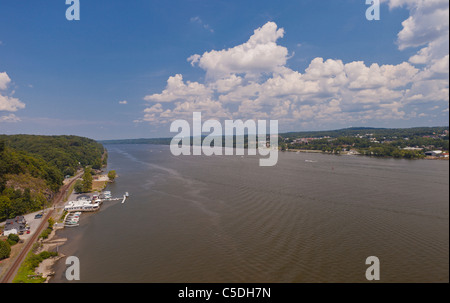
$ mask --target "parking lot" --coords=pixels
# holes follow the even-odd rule
[[[39,212],[36,212],[24,215],[25,219],[26,220],[28,225],[30,228],[30,232],[29,234],[25,233],[21,235],[19,235],[20,239],[24,240],[24,241],[31,237],[35,232],[39,225],[45,217],[45,213],[43,217],[39,218],[35,218],[36,215],[38,214],[42,214],[42,211],[37,211]],[[4,222],[3,221],[0,225],[0,226],[4,226]],[[44,212],[47,213],[47,211]]]

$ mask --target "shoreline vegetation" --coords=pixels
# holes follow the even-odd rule
[[[13,280],[13,283],[48,283],[52,276],[55,274],[54,267],[57,261],[65,257],[65,255],[59,252],[59,247],[63,246],[69,239],[58,236],[57,231],[64,228],[63,220],[67,213],[62,207],[55,215],[56,218],[60,217],[56,223],[52,216],[48,221],[48,225],[39,236],[37,241],[34,245],[21,265],[16,275]],[[88,191],[79,193],[80,194],[95,193],[99,193],[103,191],[109,183],[113,182],[117,176],[114,170],[107,173],[108,175],[103,174],[103,171],[98,171],[93,175],[93,179],[102,184],[99,189],[92,188]],[[71,196],[74,186],[72,186],[63,202],[66,202],[68,197]],[[90,175],[92,170],[88,168],[86,170]]]
[[[88,182],[91,181],[91,188],[84,188],[84,191],[78,192],[74,192],[75,194],[100,193],[104,191],[109,183],[114,182],[117,177],[116,171],[112,170],[105,175],[102,169],[94,171],[89,167],[87,167],[84,172],[82,180],[85,181],[85,177],[91,175],[92,179],[88,178]],[[41,251],[49,251],[64,245],[69,240],[66,238],[61,238],[57,235],[57,231],[64,228],[63,222],[68,212],[63,209],[57,214],[61,217],[58,222],[58,228],[52,230],[47,239],[43,240],[41,243],[43,247]],[[52,276],[55,274],[54,267],[57,261],[65,257],[66,256],[58,252],[56,256],[42,260],[38,267],[35,268],[35,273],[45,278],[44,283],[48,283]],[[68,198],[72,193],[72,191],[67,194]],[[75,191],[76,184],[71,189]],[[102,168],[106,167],[106,164],[102,167]]]
[[[0,222],[23,215],[51,209],[56,212],[47,222],[48,227],[43,230],[23,261],[13,281],[19,283],[38,283],[47,282],[52,275],[52,265],[63,256],[57,254],[56,249],[67,241],[67,239],[59,239],[55,232],[64,226],[53,218],[60,218],[64,212],[61,204],[56,205],[55,197],[65,195],[60,203],[66,203],[75,188],[75,182],[63,193],[63,185],[75,178],[79,178],[83,171],[91,177],[88,186],[83,188],[83,192],[92,192],[104,190],[110,180],[103,172],[108,156],[107,151],[101,143],[91,139],[75,136],[4,135],[0,135]],[[9,248],[9,253],[1,258],[1,275],[5,273],[18,257],[19,253],[25,246],[21,244],[11,248],[10,240],[4,236],[0,236],[0,240]],[[20,239],[20,243],[24,243],[24,240]],[[4,231],[0,227],[0,232]]]
[[[317,153],[351,155],[358,155],[374,157],[387,158],[422,159],[439,159],[448,160],[449,140],[449,127],[424,127],[389,129],[383,128],[369,128],[362,127],[358,128],[350,128],[338,130],[324,131],[298,132],[291,132],[279,134],[278,147],[280,151],[308,152]],[[99,141],[103,144],[149,144],[170,145],[172,138],[159,138],[149,139],[141,138],[139,139],[109,140]],[[248,148],[248,135],[244,135],[244,148]],[[427,155],[427,152],[439,151],[440,155],[435,154]],[[236,147],[236,136],[233,137],[233,147]],[[222,138],[222,146],[224,146],[225,138]],[[202,136],[202,141],[207,137]],[[191,146],[193,141],[191,136]]]
[[[53,267],[57,261],[65,257],[64,254],[59,253],[58,248],[66,243],[68,239],[66,238],[59,238],[56,233],[58,229],[63,229],[62,225],[55,226],[54,219],[51,217],[48,222],[48,227],[38,236],[38,241],[33,244],[32,248],[28,253],[25,259],[20,266],[12,282],[13,283],[47,283],[55,273]]]
[[[114,182],[117,176],[116,172],[113,170],[109,171],[107,175],[103,174],[102,170],[94,172],[88,167],[85,170],[83,177],[92,175],[92,179],[87,178],[91,183],[91,188],[86,190],[85,185],[85,178],[82,178],[82,182],[83,190],[79,192],[75,191],[76,185],[72,187],[72,190],[67,197],[71,195],[73,190],[76,194],[96,193],[100,193],[105,190],[108,184]],[[57,231],[64,228],[63,222],[68,212],[63,209],[57,214],[61,217],[58,221],[58,228],[52,230],[48,237],[41,242],[42,247],[42,251],[52,250],[57,249],[65,244],[69,240],[66,238],[61,238],[57,235]],[[55,273],[54,271],[54,267],[57,261],[65,257],[66,256],[58,252],[57,255],[43,260],[35,269],[35,274],[45,279],[41,282],[47,283]],[[67,198],[63,201],[66,202]]]

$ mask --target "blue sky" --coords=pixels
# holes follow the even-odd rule
[[[280,131],[334,129],[352,126],[403,127],[448,125],[448,45],[448,8],[448,1],[434,1],[432,6],[421,1],[398,0],[382,1],[379,21],[368,21],[365,17],[367,6],[364,0],[330,1],[144,1],[80,0],[81,21],[68,21],[65,17],[67,6],[64,0],[0,0],[0,133],[73,134],[99,139],[154,137],[170,136],[170,121],[192,117],[192,111],[201,111],[204,118],[229,119],[278,119],[280,124]]]

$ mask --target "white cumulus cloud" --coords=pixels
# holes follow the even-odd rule
[[[284,36],[284,30],[278,28],[274,22],[268,22],[263,26],[255,30],[254,33],[247,42],[229,49],[217,51],[213,50],[200,55],[196,54],[187,59],[193,64],[197,64],[206,71],[208,77],[217,78],[228,76],[232,74],[239,74],[244,73],[250,75],[256,75],[266,72],[273,72],[286,64],[288,53],[286,48],[276,44],[276,41]]]
[[[20,118],[13,114],[9,114],[9,115],[0,116],[0,123],[11,123],[20,122],[21,120]]]
[[[229,119],[278,119],[280,125],[299,127],[359,123],[366,121],[399,120],[410,119],[417,116],[414,108],[419,104],[440,102],[448,105],[448,48],[442,48],[441,40],[448,39],[448,21],[443,21],[446,9],[440,0],[421,1],[393,0],[389,2],[391,9],[401,6],[407,7],[410,11],[410,17],[402,23],[403,27],[398,36],[399,49],[422,46],[418,53],[407,62],[396,64],[385,64],[373,63],[369,65],[362,61],[344,62],[338,59],[314,58],[303,72],[290,69],[286,64],[289,58],[287,48],[278,44],[278,40],[284,37],[285,31],[273,22],[268,22],[254,31],[248,40],[242,44],[227,49],[206,51],[201,55],[195,54],[187,59],[194,66],[198,66],[205,71],[205,82],[185,81],[181,74],[170,77],[164,91],[143,97],[150,105],[145,109],[143,120],[153,124],[162,124],[169,123],[176,119],[192,119],[192,111],[201,111],[204,118]],[[438,18],[440,22],[430,21],[434,18]]]
[[[1,72],[0,75],[0,90],[5,90],[10,82],[11,82],[11,80],[7,74],[6,72]]]
[[[8,76],[6,72],[1,72],[0,75],[0,111],[4,111],[13,112],[17,111],[17,110],[25,108],[25,104],[18,99],[10,96],[7,96],[3,95],[1,91],[5,91],[8,87],[11,81],[10,77]]]

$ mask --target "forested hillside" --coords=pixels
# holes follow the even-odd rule
[[[88,165],[99,169],[106,160],[103,156],[104,150],[102,145],[91,139],[73,136],[48,136],[16,135],[10,136],[0,135],[0,221],[42,208],[43,204],[47,203],[63,183],[64,175],[73,175],[80,168]]]

